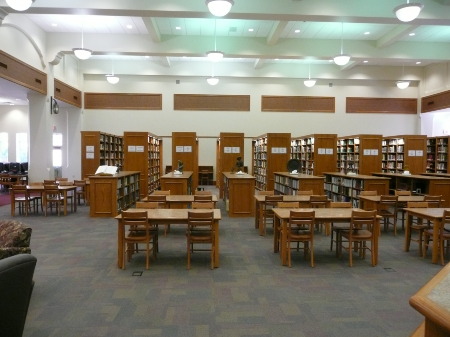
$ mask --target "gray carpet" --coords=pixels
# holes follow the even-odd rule
[[[134,257],[125,270],[117,269],[116,220],[108,218],[90,218],[87,206],[80,206],[76,214],[65,216],[43,216],[15,217],[33,226],[32,252],[38,259],[35,275],[35,284],[24,333],[24,337],[87,337],[108,336],[227,337],[276,336],[354,337],[407,336],[422,322],[422,316],[409,306],[409,298],[440,270],[442,266],[431,264],[429,257],[425,259],[418,256],[417,245],[413,244],[410,253],[403,252],[403,231],[394,237],[392,233],[384,233],[380,239],[379,266],[370,267],[370,257],[363,260],[356,258],[352,268],[348,267],[348,258],[338,259],[329,249],[329,238],[320,233],[316,237],[315,253],[316,267],[312,269],[301,254],[293,254],[293,268],[281,266],[278,254],[273,254],[271,230],[264,238],[254,228],[254,218],[228,218],[222,208],[223,219],[220,224],[220,269],[209,270],[209,254],[205,252],[194,252],[191,271],[186,271],[185,236],[183,227],[174,225],[167,237],[160,235],[160,253],[147,272],[143,255]],[[8,206],[1,206],[0,218],[10,218]]]

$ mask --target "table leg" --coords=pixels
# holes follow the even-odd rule
[[[377,265],[378,263],[378,250],[379,242],[380,224],[380,219],[378,218],[376,218],[375,222],[375,226],[373,234],[374,236],[374,245],[372,253],[374,257],[374,265]]]
[[[10,198],[11,212],[11,216],[15,216],[15,200],[14,195],[11,189],[10,192]]]
[[[407,220],[405,230],[405,236],[404,251],[408,252],[410,247],[411,228],[413,217],[409,212],[407,215]]]
[[[220,253],[219,246],[219,225],[218,220],[214,220],[214,233],[215,233],[214,237],[215,243],[215,247],[216,251],[214,257],[214,267],[217,268],[219,267],[219,251]]]
[[[280,252],[279,251],[279,239],[280,235],[279,231],[280,225],[280,218],[279,218],[275,216],[274,219],[274,225],[273,244],[273,249],[274,253]]]
[[[257,201],[255,201],[255,229],[257,229],[259,228],[260,218],[260,203]]]
[[[117,264],[118,268],[122,269],[123,267],[123,256],[124,252],[123,241],[123,235],[124,235],[122,226],[120,218],[118,221],[118,225],[117,242],[118,246]]]
[[[433,235],[432,254],[432,263],[436,264],[438,263],[439,253],[439,234],[440,222],[438,219],[434,219],[433,222]]]

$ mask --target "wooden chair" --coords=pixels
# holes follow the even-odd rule
[[[342,256],[342,249],[349,251],[349,266],[352,267],[353,263],[353,251],[358,252],[361,258],[365,258],[365,253],[368,249],[371,253],[371,262],[372,266],[375,266],[375,254],[377,250],[375,246],[375,235],[379,235],[375,231],[375,227],[377,212],[375,211],[367,211],[353,210],[352,213],[349,229],[341,231],[341,237],[346,240],[340,240],[338,248],[338,256]],[[370,247],[366,246],[368,241],[370,242]]]
[[[404,230],[404,226],[405,214],[404,208],[405,208],[407,203],[405,202],[398,202],[397,205],[397,209],[400,213],[401,214],[401,218],[402,230]],[[407,190],[395,190],[394,193],[394,195],[399,196],[411,196],[411,191]]]
[[[76,190],[76,198],[79,206],[81,204],[81,200],[83,200],[84,205],[88,204],[87,189],[87,184],[85,180],[74,180],[73,184],[77,187]]]
[[[398,196],[392,195],[381,195],[377,210],[378,215],[382,216],[383,218],[384,231],[388,230],[389,225],[392,225],[394,229],[394,235],[398,234],[397,233],[397,208]]]
[[[170,191],[162,191],[158,190],[160,191],[155,191],[151,194],[147,196],[147,201],[150,202],[154,202],[158,203],[158,208],[168,208],[167,201],[167,195],[170,195]],[[164,232],[165,237],[169,231],[170,233],[170,224],[165,224],[164,231]]]
[[[44,179],[43,182],[44,185],[57,185],[56,179]]]
[[[377,191],[368,190],[364,190],[360,192],[360,195],[365,196],[374,196],[378,195]]]
[[[296,195],[313,195],[313,190],[297,190],[296,193]]]
[[[287,224],[287,231],[286,235],[287,241],[287,248],[288,266],[291,267],[291,252],[293,248],[291,245],[293,242],[297,244],[295,248],[296,250],[303,249],[305,258],[309,253],[311,267],[314,267],[314,237],[315,215],[315,210],[307,211],[291,210],[288,223]],[[304,244],[302,248],[298,247],[300,243]]]
[[[214,209],[215,207],[215,206],[214,202],[194,202],[196,201],[192,202],[191,207],[193,209]]]
[[[195,190],[194,193],[194,195],[212,195],[212,192],[209,190]]]
[[[428,202],[428,207],[433,208],[440,208],[442,204],[442,195],[425,195],[424,197],[424,201]]]
[[[439,239],[438,245],[441,265],[444,265],[444,249],[447,256],[450,251],[450,210],[447,209],[443,211],[443,218],[439,226],[438,233],[438,241]],[[423,252],[423,256],[425,259],[427,252],[428,246],[429,246],[434,234],[434,230],[435,229],[431,228],[424,231],[424,237],[423,246],[424,244]]]
[[[328,205],[329,201],[327,195],[311,195],[310,197],[309,206],[312,208],[326,208]],[[322,232],[322,230],[324,223],[318,223],[320,224],[316,224],[319,231]],[[329,228],[326,228],[326,234],[330,233],[329,232]]]
[[[215,243],[214,220],[214,212],[196,212],[188,211],[188,226],[186,234],[187,240],[187,269],[189,270],[191,266],[191,254],[195,251],[210,251],[211,269],[214,269],[214,262],[216,251]],[[195,244],[201,245],[202,248],[197,249],[193,248]],[[210,245],[210,248],[205,248],[205,245]]]
[[[15,216],[15,209],[18,208],[19,210],[19,214],[25,214],[27,217],[32,208],[37,213],[38,201],[41,198],[37,196],[30,196],[29,192],[26,185],[11,185],[10,193],[11,193],[14,200],[16,206],[11,209],[11,216]]]
[[[261,208],[262,210],[262,220],[263,220],[261,225],[263,226],[262,230],[259,232],[263,235],[265,235],[266,234],[267,224],[271,223],[273,227],[273,208],[277,206],[278,203],[283,201],[283,195],[265,195],[265,199],[263,203]]]
[[[406,238],[407,243],[406,244],[407,249],[405,250],[409,250],[410,245],[411,241],[418,242],[419,246],[419,256],[423,256],[422,246],[423,244],[423,235],[424,231],[428,229],[429,227],[428,223],[426,224],[423,223],[422,219],[418,219],[418,221],[413,222],[410,227],[409,230],[409,234]],[[428,202],[422,201],[424,202],[407,202],[406,208],[425,208],[429,207],[429,206]],[[418,233],[418,238],[413,238],[412,235],[412,231],[414,231]]]
[[[333,249],[333,244],[336,243],[336,247],[338,247],[341,239],[341,231],[344,230],[348,230],[350,226],[349,223],[331,223],[330,226],[331,239],[330,240],[330,251],[334,250]],[[332,208],[352,208],[352,203],[350,202],[330,202],[329,207]],[[336,248],[336,255],[338,251]]]
[[[47,210],[50,206],[50,210],[52,213],[53,204],[56,207],[58,216],[60,215],[61,209],[64,205],[64,198],[63,193],[59,190],[58,185],[49,185],[51,184],[45,185],[44,183],[44,187],[43,200],[42,200],[44,211],[44,215],[47,216]]]
[[[157,232],[153,226],[148,221],[148,216],[146,211],[122,211],[121,228],[124,238],[123,242],[124,246],[123,265],[123,269],[125,269],[126,261],[130,261],[133,254],[145,251],[146,261],[146,269],[148,270],[150,266],[150,258],[151,254],[156,259],[157,245]],[[143,249],[138,246],[140,245],[145,245]]]
[[[194,202],[212,202],[212,194],[208,195],[194,195]]]
[[[268,191],[257,191],[256,194],[259,195],[275,195],[275,194],[274,190],[270,190]]]
[[[300,208],[300,202],[296,202],[292,201],[290,202],[278,202],[276,206],[278,208]]]

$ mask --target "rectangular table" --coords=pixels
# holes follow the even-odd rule
[[[278,245],[281,249],[280,256],[282,265],[287,265],[287,259],[286,244],[287,238],[286,234],[287,224],[290,215],[290,211],[295,209],[283,208],[273,208],[274,216],[274,252],[278,252]],[[309,208],[301,209],[297,208],[294,210],[307,211],[314,210],[316,223],[335,222],[350,222],[351,218],[352,210],[359,210],[361,209],[349,208]],[[375,260],[375,266],[378,262],[378,243],[380,220],[381,216],[377,216],[377,220],[374,227],[374,245],[372,254],[374,254]],[[281,239],[280,246],[278,242],[280,235],[278,228],[282,228],[281,233]]]
[[[404,250],[409,252],[409,243],[408,238],[413,217],[417,217],[417,218],[431,221],[433,226],[434,233],[433,233],[432,256],[432,263],[438,263],[439,255],[439,247],[438,232],[440,224],[443,218],[443,214],[445,209],[450,210],[450,208],[404,208],[407,215],[407,224],[405,228],[405,241]]]
[[[191,209],[128,209],[131,211],[147,211],[149,223],[156,225],[163,224],[181,224],[187,226],[188,218],[188,212],[203,212],[211,210]],[[220,209],[214,209],[214,219],[215,245],[217,252],[215,255],[214,264],[215,269],[219,267],[219,222],[221,219],[221,213]],[[122,216],[119,215],[114,218],[118,220],[118,257],[117,264],[119,268],[123,268],[123,259],[124,245],[123,243],[124,233],[121,222]]]
[[[194,195],[167,195],[166,198],[166,202],[169,206],[169,209],[171,205],[182,205],[186,206],[192,204],[193,201],[194,203]],[[218,200],[217,195],[212,195],[212,203],[213,201],[215,205],[216,204]],[[146,197],[141,200],[143,201],[147,201],[147,197]]]

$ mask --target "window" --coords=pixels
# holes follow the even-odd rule
[[[16,161],[20,163],[24,162],[28,162],[28,140],[27,133],[17,133],[16,136]]]
[[[0,162],[9,162],[8,157],[8,133],[4,132],[0,132]]]
[[[53,167],[62,167],[62,153],[63,137],[61,133],[53,133],[53,151],[52,155],[53,163]]]

